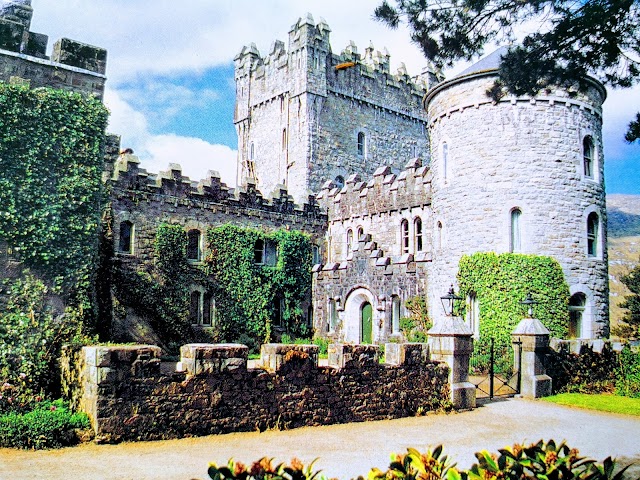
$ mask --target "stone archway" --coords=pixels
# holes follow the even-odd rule
[[[347,297],[345,302],[344,323],[344,341],[358,343],[362,343],[362,315],[363,309],[368,303],[371,307],[372,316],[374,315],[376,303],[373,294],[366,288],[360,287],[352,291]],[[377,337],[377,325],[372,317],[372,321],[371,342]]]

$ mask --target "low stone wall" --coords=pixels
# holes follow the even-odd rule
[[[78,357],[64,360],[66,383],[73,402],[89,414],[99,442],[166,439],[200,435],[365,421],[413,416],[450,405],[447,364],[429,361],[427,344],[406,344],[393,347],[394,364],[378,362],[378,348],[370,345],[333,345],[331,364],[327,367],[317,367],[317,345],[263,345],[261,368],[247,369],[247,347],[243,345],[190,344],[182,347],[178,371],[164,376],[160,369],[160,349],[152,346],[102,346],[84,347]]]

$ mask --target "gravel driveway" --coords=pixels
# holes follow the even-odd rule
[[[516,442],[535,442],[541,439],[565,440],[583,454],[601,461],[608,455],[616,456],[622,463],[640,462],[640,417],[601,413],[554,405],[546,402],[520,399],[511,399],[487,404],[472,411],[395,420],[255,433],[232,434],[165,441],[100,445],[90,444],[54,451],[23,451],[0,449],[0,480],[92,479],[170,480],[208,479],[206,472],[209,461],[224,463],[231,457],[247,464],[264,456],[275,457],[276,461],[287,461],[295,456],[306,462],[319,458],[316,464],[327,476],[347,479],[366,474],[371,467],[386,468],[391,452],[404,452],[408,446],[423,450],[429,446],[444,445],[445,452],[454,458],[461,467],[469,467],[475,460],[473,453],[483,449],[495,450]],[[634,468],[635,477],[640,475],[640,468]]]

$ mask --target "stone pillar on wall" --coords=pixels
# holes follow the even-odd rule
[[[450,399],[455,409],[461,409],[476,408],[476,386],[468,381],[469,365],[470,357],[473,351],[473,333],[460,317],[446,317],[445,319],[438,321],[428,333],[428,342],[432,360],[446,362],[449,367]]]
[[[187,375],[210,375],[221,372],[241,369],[242,370],[247,370],[248,347],[241,344],[188,344],[181,346],[180,352],[181,354],[180,370],[186,371]]]
[[[521,378],[520,385],[520,395],[526,398],[538,398],[550,395],[552,391],[552,379],[546,373],[543,358],[549,347],[550,341],[550,331],[537,319],[528,317],[522,320],[512,333],[512,342],[514,346],[514,354],[515,368],[519,369]]]

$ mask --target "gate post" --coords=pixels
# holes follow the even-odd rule
[[[523,397],[530,398],[538,398],[551,395],[552,389],[552,379],[546,373],[543,358],[549,347],[550,337],[550,331],[537,319],[529,317],[521,320],[511,335],[514,346],[514,355],[515,367],[520,373],[520,392]],[[521,343],[520,348],[515,348],[518,343]]]
[[[467,409],[476,407],[476,386],[468,381],[469,365],[470,357],[473,351],[473,333],[460,317],[448,317],[437,322],[428,332],[428,341],[432,360],[446,362],[449,367],[450,399],[455,409]]]

